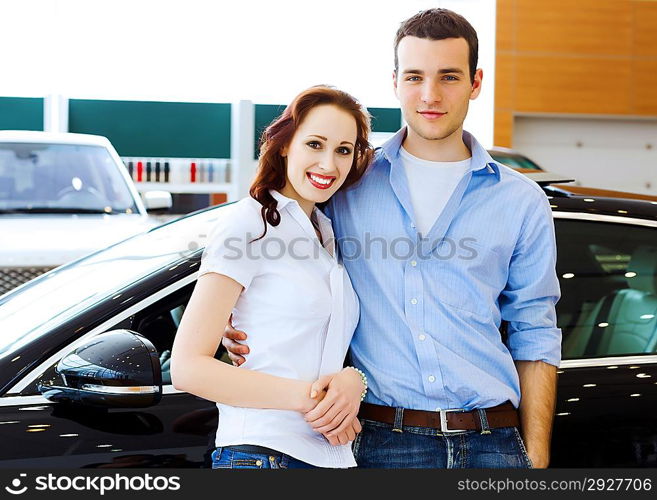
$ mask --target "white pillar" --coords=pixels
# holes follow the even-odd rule
[[[248,195],[249,188],[255,174],[257,163],[254,159],[255,119],[255,106],[250,100],[242,100],[232,104],[231,117],[231,170],[233,189],[229,196],[229,201],[234,201]]]
[[[44,99],[44,131],[51,132],[68,132],[68,98],[58,94],[49,94]]]

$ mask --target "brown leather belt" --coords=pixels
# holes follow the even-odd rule
[[[443,432],[455,432],[467,430],[482,431],[482,424],[478,410],[467,411],[457,410],[425,411],[421,410],[403,409],[401,426],[425,427],[439,429]],[[484,409],[489,428],[514,427],[519,427],[519,418],[517,410],[510,401],[494,407]],[[359,418],[395,425],[396,408],[392,407],[365,403],[361,403],[359,414]],[[392,430],[402,430],[396,428]]]

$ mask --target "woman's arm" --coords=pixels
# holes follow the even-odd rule
[[[214,358],[230,314],[243,288],[241,284],[227,276],[211,272],[203,275],[199,278],[183,316],[173,345],[171,359],[171,376],[174,387],[212,401],[243,407],[279,409],[306,412],[314,408],[324,393],[310,399],[311,382],[284,378],[232,366]]]

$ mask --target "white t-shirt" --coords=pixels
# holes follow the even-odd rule
[[[400,157],[404,166],[415,217],[415,222],[418,232],[425,236],[427,235],[440,215],[460,180],[470,167],[471,158],[462,161],[452,162],[439,162],[424,160],[413,156],[401,146],[400,151]]]
[[[250,351],[240,369],[250,369],[278,376],[312,382],[322,375],[340,371],[359,316],[358,300],[344,267],[336,261],[335,242],[330,219],[315,207],[313,215],[318,223],[324,246],[320,243],[310,220],[296,201],[286,197],[275,191],[270,191],[276,200],[281,219],[277,227],[268,226],[266,237],[252,243],[264,230],[259,202],[249,197],[222,209],[202,258],[199,275],[214,272],[231,277],[244,286],[233,311],[233,324],[236,329],[247,332]],[[321,434],[314,431],[299,412],[282,410],[235,407],[218,403],[219,422],[215,443],[217,447],[241,444],[259,445],[271,448],[316,466],[341,468],[356,466],[350,444],[333,446]],[[213,383],[231,383],[228,379]]]

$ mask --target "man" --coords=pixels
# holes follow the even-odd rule
[[[480,95],[483,73],[477,66],[478,39],[473,28],[462,16],[445,9],[429,9],[403,22],[396,36],[393,83],[407,125],[383,146],[359,186],[333,197],[328,207],[344,262],[361,302],[360,321],[350,347],[351,364],[365,373],[370,386],[359,414],[363,429],[352,445],[359,467],[547,467],[556,391],[556,368],[560,361],[561,332],[556,326],[555,306],[560,294],[555,271],[556,255],[553,224],[548,200],[540,188],[521,174],[494,162],[483,147],[462,128],[470,101]],[[248,349],[231,341],[246,338],[229,327],[224,344],[237,364]],[[327,423],[318,407],[311,419],[316,427]],[[500,333],[500,326],[506,325],[506,341]]]

